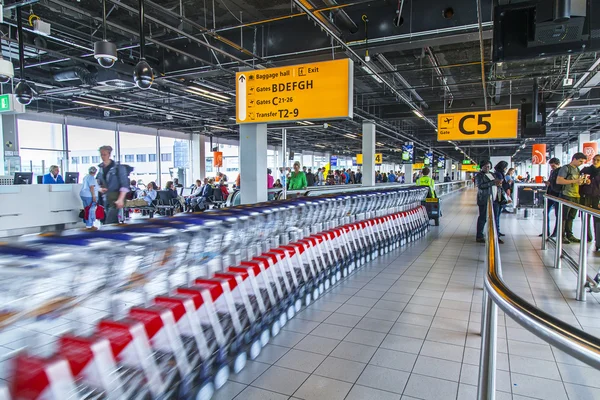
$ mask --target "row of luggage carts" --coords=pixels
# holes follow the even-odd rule
[[[428,189],[415,187],[295,199],[159,219],[92,232],[77,231],[24,237],[17,243],[0,245],[1,297],[0,330],[25,326],[36,332],[45,332],[44,326],[61,317],[72,322],[71,330],[40,350],[34,337],[29,338],[29,346],[11,357],[5,387],[0,388],[0,399],[208,399],[227,382],[231,373],[240,373],[248,360],[257,358],[261,351],[300,310],[318,298],[333,285],[376,258],[424,235],[429,225],[427,214],[421,203]],[[94,324],[84,324],[77,314],[91,309],[105,311]]]

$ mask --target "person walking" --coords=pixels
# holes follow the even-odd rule
[[[593,157],[593,164],[580,170],[582,175],[588,175],[589,177],[590,184],[584,185],[580,187],[581,203],[585,206],[598,210],[600,201],[600,154],[598,154]],[[600,218],[594,217],[593,221],[594,239],[592,239],[592,228],[590,223],[591,216],[587,214],[588,221],[587,242],[589,243],[595,240],[595,250],[600,252]]]
[[[502,181],[495,178],[495,177],[490,171],[492,165],[490,161],[485,160],[480,163],[480,172],[476,174],[474,179],[476,187],[478,188],[477,199],[477,203],[479,210],[479,214],[477,222],[476,242],[481,243],[485,243],[484,228],[487,221],[488,205],[490,195],[495,199],[498,193],[498,187],[501,187]],[[493,207],[494,215],[496,215],[499,211],[497,202],[493,202]],[[498,238],[498,243],[503,244],[504,243],[502,239]]]
[[[99,184],[99,192],[103,194],[104,200],[104,205],[107,210],[106,214],[105,223],[110,224],[118,223],[120,210],[124,207],[126,195],[130,190],[127,170],[125,166],[117,163],[110,158],[113,150],[111,146],[106,145],[99,148],[99,150],[102,162],[99,166],[99,172],[97,176],[97,180]]]
[[[315,186],[315,176],[312,172],[312,170],[313,169],[309,168],[307,173],[306,174],[307,186]]]
[[[579,190],[581,185],[586,184],[585,177],[580,174],[579,168],[588,159],[584,153],[579,152],[574,154],[570,163],[560,168],[557,179],[557,184],[562,186],[561,198],[579,204],[580,202],[580,195]],[[563,205],[563,226],[562,239],[564,244],[575,243],[579,243],[580,239],[576,238],[573,234],[573,222],[577,214],[577,210],[573,208]]]
[[[93,224],[95,220],[95,206],[97,205],[98,191],[98,185],[95,176],[97,172],[97,168],[93,166],[88,169],[88,175],[84,176],[82,187],[80,191],[80,196],[84,209],[90,206],[88,217],[89,218],[85,219],[86,229],[94,229]]]

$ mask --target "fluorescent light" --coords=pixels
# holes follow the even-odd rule
[[[200,88],[196,86],[189,86],[188,88],[199,93],[205,94],[211,96],[223,99],[224,100],[230,100],[230,98],[226,96],[213,92]]]
[[[222,98],[217,97],[211,94],[208,94],[194,90],[195,88],[188,88],[190,89],[185,89],[185,91],[192,94],[197,95],[213,100],[225,103],[228,103],[228,101]]]
[[[205,127],[207,127],[219,130],[227,130],[227,131],[231,129],[223,127],[220,126],[210,125],[209,125],[205,125]]]
[[[313,146],[320,148],[325,148],[326,146],[318,144],[316,144]]]
[[[343,135],[349,138],[357,138],[357,136],[353,134],[351,134],[347,133],[349,134],[345,134]]]
[[[564,100],[563,100],[559,106],[558,105],[558,109],[562,109],[568,105],[571,101],[573,99],[569,98]]]
[[[364,65],[363,64],[362,69],[366,72],[377,82],[381,84],[383,82],[375,73],[374,75],[374,71],[373,71],[366,66]]]
[[[87,106],[100,108],[115,111],[121,111],[121,109],[104,105],[98,104],[77,100],[73,100],[73,104],[74,103]]]
[[[314,123],[310,121],[304,121],[302,122],[306,125],[314,125]]]
[[[422,119],[424,119],[424,115],[420,112],[416,110],[412,110],[413,113],[417,116]]]
[[[379,146],[384,146],[386,145],[380,142],[375,143]]]
[[[311,125],[309,124],[305,121],[297,121],[298,124],[306,126],[307,125]]]

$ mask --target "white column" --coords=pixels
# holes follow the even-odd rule
[[[362,125],[362,145],[363,163],[361,171],[362,171],[362,186],[373,186],[375,183],[375,163],[376,141],[376,125],[371,121],[364,121]]]
[[[267,201],[267,124],[242,124],[240,127],[240,168],[241,204],[250,204]]]
[[[447,173],[451,178],[452,174],[452,160],[446,160],[445,163],[444,177],[445,177]],[[441,180],[443,181],[443,177]]]
[[[205,136],[201,135],[192,135],[192,171],[191,183],[195,183],[195,180],[200,179],[202,180],[205,176],[206,155],[206,151],[205,146],[206,140]]]
[[[563,159],[563,146],[562,144],[554,146],[554,152],[553,150],[554,157],[559,159],[562,165],[564,164]]]
[[[589,139],[591,139],[589,131],[585,131],[587,132],[581,133],[579,134],[578,141],[578,152],[583,152],[583,144],[586,142],[590,142],[591,140]]]
[[[405,183],[408,184],[413,184],[413,172],[414,174],[413,168],[413,164],[405,164],[403,167],[403,171],[405,174]]]

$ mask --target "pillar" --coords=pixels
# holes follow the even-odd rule
[[[252,204],[260,202],[267,201],[267,124],[243,124],[239,126],[240,130],[240,168],[241,204]]]
[[[194,184],[196,179],[203,179],[206,175],[206,136],[194,134],[192,137],[192,175],[189,180],[192,181],[185,184],[188,186]]]
[[[21,170],[21,159],[19,153],[18,135],[17,126],[17,119],[16,115],[1,115],[1,121],[2,119],[0,137],[2,139],[3,149],[0,153],[0,167],[2,170],[2,175],[12,176],[16,172]]]
[[[405,164],[403,167],[403,171],[405,174],[405,183],[408,184],[413,184],[413,172],[414,174],[413,168],[413,164]]]
[[[591,140],[591,136],[589,131],[585,131],[585,132],[579,134],[578,141],[578,152],[583,152],[583,144],[586,142],[590,142]]]
[[[364,121],[362,125],[362,145],[363,163],[361,171],[362,171],[362,186],[373,186],[375,183],[375,164],[376,142],[376,127],[373,121]]]
[[[555,146],[553,152],[553,157],[558,158],[560,161],[562,166],[564,164],[563,159],[563,145],[561,144]]]
[[[452,160],[446,160],[445,162],[445,166],[443,178],[442,176],[441,179],[443,182],[443,179],[446,175],[447,173],[451,178],[452,174]]]

